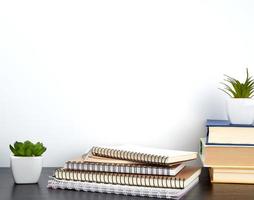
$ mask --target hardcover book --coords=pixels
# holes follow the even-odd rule
[[[207,145],[205,141],[206,141],[206,138],[201,138],[200,141],[199,154],[204,166],[207,167],[224,167],[239,168],[237,167],[253,168],[254,164],[254,152],[254,146],[231,145]]]
[[[230,124],[229,120],[207,120],[207,125],[206,123],[207,129],[207,139],[206,143],[210,145],[234,145],[253,146],[254,144],[254,126],[246,125],[236,125]]]
[[[254,169],[250,169],[240,168],[236,169],[226,168],[210,168],[209,171],[211,179],[211,182],[218,183],[235,183],[250,184],[254,184]]]

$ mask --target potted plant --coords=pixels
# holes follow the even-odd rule
[[[16,184],[22,184],[37,183],[39,179],[41,173],[42,167],[42,154],[46,151],[46,147],[44,147],[42,143],[38,142],[35,144],[29,141],[24,141],[26,142],[15,142],[13,146],[9,145],[10,149],[13,154],[10,159],[11,167],[14,179]]]
[[[224,87],[223,89],[219,88],[225,93],[231,97],[227,101],[227,111],[228,117],[231,123],[234,124],[241,124],[250,125],[253,123],[254,111],[254,100],[252,99],[254,91],[254,79],[250,76],[249,75],[248,69],[246,69],[246,78],[244,82],[240,82],[240,81],[227,75],[224,76],[226,77],[222,83]]]

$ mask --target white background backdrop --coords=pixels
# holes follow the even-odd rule
[[[9,166],[9,144],[17,140],[41,141],[49,148],[45,154],[44,166],[62,166],[65,160],[75,157],[85,152],[91,145],[132,143],[156,147],[198,151],[198,138],[205,135],[204,121],[208,118],[226,118],[224,101],[227,97],[217,89],[224,73],[240,78],[244,78],[246,65],[254,75],[254,1],[205,1],[151,1],[147,0],[109,1],[31,1],[0,1],[0,166]]]

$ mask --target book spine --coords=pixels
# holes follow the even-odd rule
[[[136,165],[138,166],[126,165],[115,164],[99,163],[91,163],[73,162],[67,162],[65,166],[65,169],[74,170],[94,171],[99,172],[108,172],[119,173],[138,174],[157,175],[161,175],[172,176],[176,174],[173,174],[170,168],[163,168],[152,166],[154,167],[146,166],[142,166]]]
[[[105,148],[97,147],[93,147],[91,151],[93,155],[98,156],[113,158],[118,159],[133,161],[148,163],[155,164],[167,164],[167,157],[165,156],[161,156],[149,154],[135,152],[129,151],[120,150]]]
[[[100,183],[113,184],[126,185],[137,186],[154,187],[165,188],[182,189],[186,186],[184,184],[185,180],[183,179],[173,177],[163,176],[138,175],[128,174],[106,173],[93,172],[75,171],[66,170],[62,169],[59,169],[55,171],[55,176],[57,179],[64,180],[80,181],[85,182],[93,182]]]

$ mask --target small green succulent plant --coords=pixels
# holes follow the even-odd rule
[[[46,146],[45,148],[42,143],[39,142],[35,143],[35,144],[30,141],[20,142],[16,141],[13,146],[10,143],[9,147],[12,152],[14,156],[31,157],[41,156],[46,150]]]
[[[227,77],[223,80],[226,82],[221,82],[221,84],[225,87],[219,89],[221,90],[231,97],[234,98],[251,98],[253,97],[254,89],[254,80],[250,75],[249,77],[248,67],[246,70],[246,78],[244,82],[240,82],[240,81],[227,75],[224,76]]]

